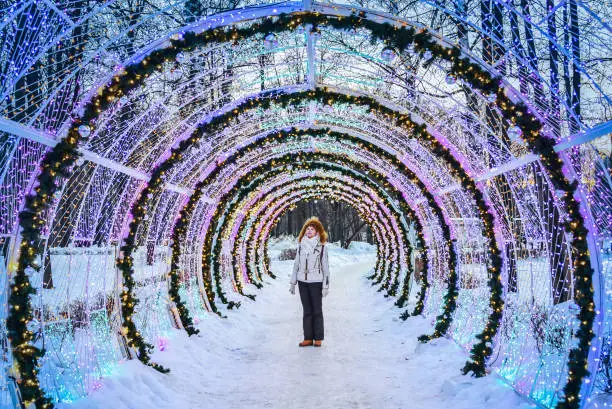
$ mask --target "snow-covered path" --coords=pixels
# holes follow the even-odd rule
[[[122,364],[118,375],[104,380],[99,391],[94,392],[90,398],[59,407],[129,409],[156,408],[319,408],[377,408],[504,408],[531,407],[510,389],[494,377],[475,379],[459,374],[466,356],[453,342],[443,339],[423,345],[416,341],[417,336],[430,330],[430,322],[420,317],[402,321],[397,318],[401,311],[393,305],[394,299],[384,298],[365,277],[373,264],[371,255],[352,265],[330,253],[332,272],[329,296],[323,300],[325,338],[322,348],[298,348],[297,343],[302,340],[301,319],[302,311],[298,292],[292,296],[288,291],[290,262],[273,262],[273,269],[278,275],[276,280],[269,279],[262,290],[248,289],[257,295],[256,303],[244,298],[240,310],[226,312],[228,319],[219,319],[212,316],[200,324],[201,336],[189,338],[178,332],[170,337],[165,351],[153,354],[155,360],[171,368],[172,372],[166,376],[134,362]]]

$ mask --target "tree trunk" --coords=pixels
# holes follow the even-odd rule
[[[551,94],[551,100],[549,118],[551,118],[550,124],[554,127],[554,130],[557,135],[560,133],[560,105],[558,96],[559,94],[559,71],[558,69],[559,55],[558,51],[553,42],[557,41],[555,13],[551,11],[555,8],[554,0],[546,0],[548,14],[547,23],[549,42],[549,60],[550,72]]]

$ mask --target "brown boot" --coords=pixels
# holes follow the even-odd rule
[[[298,345],[301,347],[313,345],[313,340],[305,340],[301,342]]]
[[[322,343],[322,340],[315,340],[314,342],[314,346],[317,347],[321,347]]]

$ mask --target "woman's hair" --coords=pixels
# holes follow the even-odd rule
[[[319,236],[321,244],[328,242],[327,241],[328,236],[323,226],[323,225],[317,217],[313,216],[305,221],[298,238],[298,242],[300,242],[305,234],[306,230],[308,226],[313,226],[316,230]]]

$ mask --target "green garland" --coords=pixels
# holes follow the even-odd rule
[[[401,265],[400,255],[399,248],[399,244],[398,244],[396,256],[392,262],[386,278],[382,286],[380,286],[377,292],[380,292],[387,289],[386,294],[384,294],[385,297],[394,296],[397,294],[397,286],[399,285],[399,277]],[[405,228],[401,230],[404,235],[404,242],[408,244],[408,233]],[[406,256],[406,251],[405,246],[403,249],[404,257]],[[397,220],[395,224],[399,224]],[[393,280],[393,286],[391,284]],[[398,283],[396,286],[395,283]]]
[[[182,303],[179,293],[180,285],[179,275],[181,270],[180,266],[181,246],[187,235],[187,231],[191,220],[191,216],[202,195],[202,191],[201,186],[197,186],[194,192],[180,212],[179,217],[175,224],[171,235],[173,240],[171,269],[169,273],[171,279],[168,292],[172,300],[173,294],[176,303]],[[208,308],[218,315],[222,316],[219,312],[214,301],[214,293],[211,289],[211,282],[202,278],[202,283],[204,287],[208,303],[202,300],[204,306],[208,311]],[[193,330],[187,328],[193,328],[192,320],[186,308],[183,313],[179,309],[181,322],[190,336]]]
[[[139,360],[145,364],[163,373],[169,372],[169,370],[160,365],[150,361],[149,355],[153,348],[152,344],[145,342],[143,337],[137,329],[132,317],[136,306],[139,300],[134,295],[133,291],[135,284],[134,276],[133,259],[132,255],[136,248],[135,237],[139,226],[145,218],[145,208],[147,195],[156,193],[159,194],[159,190],[155,191],[151,189],[151,184],[155,186],[160,184],[159,179],[154,179],[148,186],[144,188],[139,198],[132,207],[132,214],[133,218],[129,226],[129,233],[123,244],[120,248],[123,253],[123,257],[117,260],[117,268],[121,271],[123,280],[123,289],[120,294],[122,317],[122,329],[121,333],[126,337],[128,346],[136,349]]]
[[[255,265],[255,272],[261,282],[263,282],[263,276],[260,270],[261,262],[259,255],[258,247],[254,247],[260,245],[259,237],[261,234],[260,230],[258,235],[257,229],[250,228],[247,240],[248,245],[247,260],[248,266]]]
[[[224,195],[220,202],[221,204],[216,208],[207,230],[205,242],[202,252],[204,257],[203,262],[203,269],[211,268],[219,292],[220,288],[220,280],[218,272],[218,268],[219,240],[217,240],[215,248],[212,247],[214,232],[218,231],[217,226],[222,216],[225,221],[233,208],[251,189],[247,191],[237,188],[238,184],[234,184],[231,190]],[[272,159],[264,165],[260,165],[256,169],[249,172],[249,175],[255,175],[260,176],[264,171],[280,161],[276,159]],[[229,197],[234,197],[233,203],[228,209],[222,213],[217,211],[221,207],[228,207],[226,200]],[[241,180],[252,181],[254,178],[249,179],[248,175],[242,177]],[[322,157],[334,157],[334,155],[329,155],[317,154]],[[273,174],[281,172],[280,170],[269,171]],[[263,183],[261,178],[255,185]],[[301,156],[294,155],[290,158],[296,158]],[[210,260],[214,261],[211,267]]]
[[[235,240],[232,252],[233,256],[232,261],[232,267],[235,272],[242,272],[242,266],[236,265],[236,256],[239,252],[239,240]],[[246,270],[248,283],[253,284],[256,288],[260,289],[264,286],[261,282],[256,281],[251,269],[247,266]],[[241,237],[246,229],[245,225],[241,223],[236,237]],[[235,279],[239,279],[237,273],[235,273]]]
[[[395,305],[402,308],[407,300],[410,292],[410,280],[413,273],[412,269],[413,269],[411,260],[412,256],[412,248],[408,248],[407,261],[408,259],[407,265],[407,269],[406,274],[403,281],[402,287],[402,291],[400,297],[396,300]],[[417,246],[419,246],[423,243],[417,243]]]
[[[214,235],[219,238],[215,242],[215,246],[212,253],[218,255],[214,259],[214,267],[215,271],[219,271],[220,262],[219,261],[221,250],[222,242],[223,241],[219,239],[223,237],[223,231],[227,223],[223,223],[222,228],[217,231],[215,228]],[[236,273],[236,270],[234,270],[234,280],[238,293],[249,298],[254,301],[255,301],[256,296],[252,294],[244,294],[242,287],[241,280]],[[231,213],[231,206],[230,208],[227,213]],[[209,232],[212,225],[212,221],[209,227]],[[232,206],[236,206],[235,202]]]
[[[245,151],[251,151],[257,148],[268,145],[272,143],[285,141],[290,138],[300,137],[304,135],[313,135],[324,136],[346,140],[366,149],[373,154],[384,157],[400,170],[405,176],[419,187],[427,199],[429,204],[433,207],[435,213],[441,215],[441,210],[431,194],[427,190],[425,186],[411,170],[395,157],[376,145],[370,144],[366,144],[358,138],[347,134],[337,132],[333,132],[327,129],[315,130],[300,130],[293,128],[268,135],[239,150],[231,155],[223,161],[223,166],[234,162],[245,154]],[[220,172],[221,167],[217,166],[206,179],[210,180]],[[208,260],[205,259],[209,253],[203,249],[203,264],[208,270]],[[379,268],[383,271],[387,268],[386,261],[386,257],[381,257],[383,265]],[[227,299],[222,294],[222,302]],[[233,113],[240,112],[237,108]],[[400,198],[399,203],[404,202]],[[443,222],[443,217],[439,217]],[[427,284],[426,279],[423,283]],[[220,290],[219,286],[216,287]]]
[[[450,271],[447,281],[447,291],[443,298],[443,303],[444,307],[442,313],[436,317],[436,323],[433,335],[422,335],[418,337],[419,341],[424,342],[444,336],[450,327],[452,320],[452,316],[456,308],[456,301],[458,294],[457,282],[458,278],[455,267],[457,262],[456,253],[452,251],[453,243],[457,240],[452,240],[449,252],[449,265],[453,266]]]
[[[264,237],[265,244],[263,245],[264,259],[263,263],[260,259],[259,253],[255,254],[256,258],[255,263],[257,270],[263,265],[264,271],[274,279],[277,277],[273,275],[270,269],[270,259],[268,253],[267,237],[269,236],[269,232],[279,223],[280,217],[272,222],[267,234],[262,230],[260,231],[258,236],[255,237],[258,243],[262,241],[262,233]],[[281,215],[282,216],[288,209],[287,207]]]
[[[38,407],[52,407],[50,400],[45,397],[36,378],[37,359],[45,353],[31,344],[32,337],[27,330],[27,324],[32,318],[30,296],[34,292],[25,272],[28,267],[37,268],[35,259],[39,252],[35,244],[40,236],[40,230],[45,222],[40,216],[51,206],[50,199],[59,188],[54,181],[55,176],[60,181],[68,177],[68,170],[78,156],[76,149],[80,138],[76,129],[82,124],[91,125],[100,113],[114,101],[142,84],[153,71],[162,69],[163,63],[173,60],[179,52],[218,42],[237,42],[259,33],[290,31],[301,24],[313,24],[315,31],[318,25],[326,25],[336,29],[353,29],[361,27],[369,29],[373,40],[380,40],[402,52],[411,43],[417,52],[431,51],[433,58],[442,58],[451,62],[451,72],[482,92],[497,95],[496,103],[505,118],[520,127],[531,151],[537,154],[550,175],[554,188],[566,192],[564,202],[569,216],[565,230],[573,235],[572,243],[576,282],[574,298],[580,308],[580,327],[577,333],[579,345],[571,350],[569,358],[569,376],[564,390],[566,399],[558,403],[558,408],[579,408],[579,393],[583,378],[587,375],[589,344],[594,335],[592,330],[594,315],[592,272],[586,238],[588,232],[580,212],[580,206],[574,198],[577,182],[571,184],[562,173],[563,162],[554,150],[554,140],[540,135],[541,123],[522,103],[512,103],[505,95],[498,78],[494,78],[477,64],[462,56],[459,47],[447,48],[440,44],[425,30],[416,33],[414,29],[369,21],[364,14],[335,18],[316,13],[297,13],[293,15],[283,15],[254,24],[247,28],[211,29],[198,34],[186,33],[182,40],[172,40],[170,47],[154,51],[140,62],[126,67],[122,73],[114,77],[110,85],[102,88],[86,107],[82,119],[74,121],[66,138],[49,151],[42,162],[36,194],[27,198],[25,210],[20,213],[20,226],[24,233],[9,302],[11,306],[7,322],[14,357],[18,366],[21,394],[27,402],[35,402]],[[478,376],[484,375],[485,362],[492,350],[485,344],[490,342],[497,331],[502,310],[500,270],[490,271],[491,277],[489,284],[493,289],[489,303],[493,311],[482,334],[477,337],[482,341],[472,349],[472,361],[464,369]],[[142,358],[147,358],[141,345],[143,341],[129,328],[129,341],[140,350]],[[131,264],[129,256],[118,262],[128,276]],[[494,267],[500,257],[496,247],[492,247],[491,263]],[[125,302],[137,302],[128,294]],[[122,310],[131,311],[123,305]]]
[[[274,209],[274,212],[267,214],[267,218],[261,219],[262,217],[266,217],[266,214],[263,215],[259,212],[251,216],[251,219],[256,219],[251,227],[263,223],[268,223],[270,217],[272,217],[278,211],[279,203],[282,202],[283,209],[291,205],[286,202],[290,194],[296,191],[303,190],[302,186],[286,191],[283,196],[276,197],[265,209]],[[300,200],[312,197],[319,197],[324,194],[329,197],[332,197],[338,200],[343,201],[350,205],[354,206],[355,205],[354,201],[349,201],[339,196],[334,196],[334,192],[327,187],[316,187],[312,192],[299,196]],[[369,215],[366,211],[357,209],[360,215],[373,231],[377,228],[376,220]],[[362,191],[355,187],[351,189],[346,189],[340,185],[334,185],[337,192],[340,191],[345,195],[349,195],[356,190]],[[332,178],[317,176],[317,178],[324,179],[335,180]],[[363,194],[368,194],[367,192],[363,191]],[[284,214],[284,209],[280,214]],[[358,195],[355,199],[359,199]]]
[[[380,261],[381,266],[379,270],[375,270],[373,277],[373,281],[370,285],[374,286],[381,283],[385,273],[391,266],[387,266],[388,260],[387,254],[391,253],[391,251],[389,243],[385,243],[383,247],[384,250],[384,254]]]
[[[371,225],[369,226],[371,227],[373,232],[376,236],[378,238],[377,242],[380,243],[385,241],[379,237],[383,237],[381,231],[383,229],[382,225],[378,224],[375,219],[373,220]],[[284,214],[286,210],[285,210],[280,214]],[[343,189],[337,188],[341,191]],[[277,219],[275,223],[279,221]],[[365,217],[364,220],[366,220]],[[366,216],[361,216],[364,217]]]
[[[382,248],[379,245],[377,248],[377,254],[375,266],[373,272],[370,276],[367,276],[367,279],[373,280],[377,277],[378,271],[382,268],[381,265],[384,261],[382,260],[385,258],[384,255],[387,251],[386,247],[384,242]]]
[[[392,253],[391,247],[391,243],[384,242],[382,248],[382,255],[377,261],[373,274],[367,278],[374,280],[370,285],[374,286],[381,283],[386,272],[391,270],[392,265],[387,265],[388,263],[390,264],[388,254]]]
[[[172,237],[176,237],[175,244],[180,243],[185,239],[191,216],[203,194],[203,190],[208,184],[208,179],[198,183],[188,201],[181,210],[179,218],[172,232]],[[205,291],[207,300],[211,310],[222,318],[226,318],[218,309],[215,302],[215,293],[212,287],[212,276],[202,274],[202,281]],[[178,275],[180,270],[180,245],[175,251],[174,246],[172,257],[173,262],[170,275]],[[178,280],[171,282],[169,292],[173,292],[178,293],[179,284]],[[215,177],[219,171],[215,168],[210,176]]]
[[[238,230],[237,238],[242,236],[247,226],[246,220],[252,220],[255,216],[255,220],[253,223],[259,224],[258,218],[259,214],[258,212],[254,217],[252,214],[252,209],[249,209],[248,214],[240,223]],[[239,257],[238,256],[238,246],[239,240],[237,239],[234,246],[234,268],[236,268],[236,261]],[[276,203],[284,198],[281,196],[269,203],[268,207],[274,209],[277,204]],[[248,263],[249,257],[248,252],[249,250],[247,248],[246,255],[247,276],[252,275]],[[282,188],[285,184],[293,184],[293,182],[285,182],[285,183],[276,187],[275,191]],[[338,190],[344,191],[343,190],[341,185],[337,186]],[[326,179],[320,176],[317,176],[317,180],[320,179]],[[365,222],[371,227],[371,221]],[[360,191],[357,187],[353,187],[354,190],[358,190]],[[263,196],[259,201],[260,203],[263,199]],[[264,196],[268,197],[266,196],[271,193],[270,192]]]

